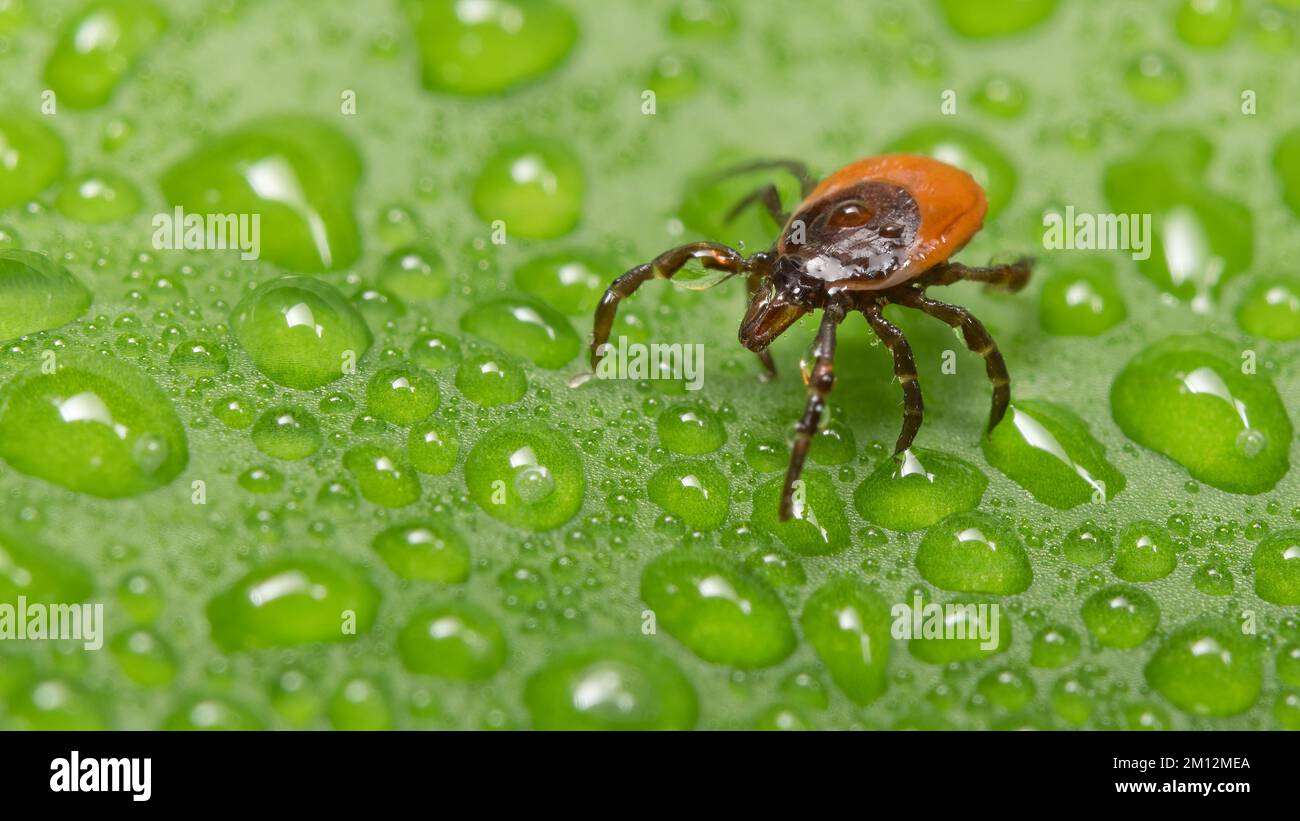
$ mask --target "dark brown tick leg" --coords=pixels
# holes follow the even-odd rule
[[[932,269],[921,277],[919,282],[922,286],[947,285],[963,280],[985,283],[992,289],[1013,292],[1021,290],[1027,283],[1031,274],[1033,261],[1027,257],[1011,263],[986,267],[970,267],[957,263],[947,263]]]
[[[988,377],[993,386],[993,396],[988,430],[993,430],[1002,419],[1009,404],[1009,376],[1004,360],[997,347],[996,343],[980,321],[965,308],[930,299],[917,289],[905,288],[890,296],[901,303],[917,309],[961,330],[968,349],[984,358]]]
[[[902,428],[896,444],[895,454],[901,453],[910,447],[923,422],[923,400],[912,350],[902,331],[883,316],[881,303],[872,303],[861,309],[873,330],[893,354],[894,372],[901,385],[904,399]]]
[[[826,399],[834,385],[833,363],[836,344],[837,325],[844,319],[844,309],[838,305],[832,304],[825,309],[814,346],[815,361],[808,380],[808,399],[804,414],[796,425],[796,433],[779,507],[779,520],[786,521],[792,517],[795,485],[800,476],[813,438],[818,430],[825,407]]]
[[[801,197],[807,197],[816,185],[817,181],[813,178],[807,166],[800,161],[783,159],[765,159],[744,163],[724,169],[708,178],[715,181],[759,170],[778,168],[786,170],[799,180],[801,188]]]
[[[753,203],[761,201],[769,214],[777,225],[783,227],[791,215],[784,213],[777,188],[773,185],[769,184],[750,193],[734,205],[724,217],[724,223],[730,223],[747,207]]]
[[[777,375],[777,371],[773,357],[767,348],[757,354],[765,372],[759,378],[765,382],[773,380]],[[764,272],[754,271],[748,276],[748,293],[750,297],[762,286]]]
[[[669,279],[690,261],[699,259],[705,267],[725,271],[733,275],[747,272],[750,266],[740,253],[722,244],[710,242],[697,242],[671,249],[649,262],[630,269],[615,280],[607,289],[595,311],[593,334],[590,350],[590,363],[593,374],[601,358],[599,349],[607,342],[620,302],[634,293],[641,284],[653,278]],[[765,261],[767,256],[754,255]]]

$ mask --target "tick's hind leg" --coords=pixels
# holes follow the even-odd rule
[[[844,312],[839,306],[831,305],[825,309],[814,347],[815,360],[808,381],[808,398],[804,414],[796,425],[796,435],[780,501],[778,514],[781,521],[788,521],[792,517],[795,486],[800,476],[813,438],[818,430],[825,407],[826,398],[830,393],[834,384],[833,363],[836,344],[836,334],[838,323],[843,320]]]
[[[790,215],[783,211],[778,190],[772,183],[751,192],[735,204],[724,217],[724,223],[730,223],[747,207],[756,202],[761,202],[775,223],[779,226],[784,226]]]
[[[601,358],[600,348],[607,342],[620,302],[633,294],[642,283],[654,278],[669,279],[690,261],[699,259],[705,267],[726,272],[732,275],[748,272],[750,266],[740,253],[724,245],[711,242],[697,242],[671,249],[647,263],[634,267],[620,276],[609,286],[598,305],[595,312],[590,350],[590,365],[594,373]],[[755,255],[755,260],[765,260],[766,256]]]
[[[979,320],[965,308],[931,299],[918,290],[909,288],[904,290],[895,298],[898,302],[917,309],[946,323],[952,327],[960,329],[968,349],[984,358],[988,377],[994,388],[988,429],[992,431],[1003,418],[1009,403],[1009,375],[1003,358],[994,340]]]
[[[744,163],[726,168],[709,177],[710,180],[716,181],[755,171],[770,169],[785,169],[799,180],[801,188],[801,196],[806,198],[816,185],[816,181],[812,176],[806,164],[797,160],[781,159],[763,159]]]
[[[873,330],[891,352],[893,357],[895,375],[899,381],[904,397],[902,427],[895,448],[895,454],[901,453],[910,447],[923,422],[923,401],[912,350],[902,331],[883,316],[881,304],[872,303],[862,310]]]
[[[1032,259],[1022,258],[1011,263],[984,267],[971,267],[956,263],[947,263],[937,266],[924,274],[919,281],[922,286],[939,285],[948,285],[958,281],[971,281],[984,283],[991,289],[1012,292],[1018,291],[1026,285],[1032,272]]]

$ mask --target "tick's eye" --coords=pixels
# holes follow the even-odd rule
[[[847,202],[839,205],[833,210],[828,220],[829,225],[839,228],[851,228],[864,226],[872,217],[874,213],[861,202]]]

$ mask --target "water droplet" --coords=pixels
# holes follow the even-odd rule
[[[213,640],[227,652],[272,647],[287,647],[314,643],[347,641],[368,630],[374,620],[380,595],[360,568],[330,556],[312,554],[283,556],[262,563],[212,600],[207,609]],[[350,612],[356,619],[350,630],[344,615]]]
[[[549,239],[569,233],[577,224],[581,216],[585,197],[585,183],[581,163],[571,149],[557,141],[514,142],[497,150],[484,164],[474,184],[472,202],[476,212],[485,222],[504,221],[508,235],[532,239]]]
[[[1160,609],[1152,597],[1135,587],[1123,585],[1115,585],[1100,590],[1090,596],[1083,605],[1081,615],[1089,631],[1101,646],[1129,649],[1139,646],[1155,631],[1160,619]]]
[[[1124,74],[1125,83],[1130,93],[1139,101],[1153,105],[1166,105],[1180,98],[1185,91],[1186,81],[1183,70],[1177,61],[1168,55],[1160,52],[1151,51],[1140,54],[1129,63]]]
[[[589,316],[596,307],[607,286],[623,269],[596,252],[576,249],[559,252],[552,252],[531,258],[515,271],[514,283],[524,292],[546,303],[564,314]]]
[[[138,212],[142,203],[141,194],[133,183],[120,175],[104,172],[91,172],[69,178],[62,186],[55,200],[55,205],[62,214],[71,219],[90,224],[104,224],[123,220]]]
[[[55,552],[46,546],[12,533],[0,531],[0,601],[14,603],[20,595],[33,602],[79,602],[87,600],[94,589],[93,579],[88,569],[74,558]]]
[[[1086,567],[1097,565],[1111,558],[1113,551],[1112,537],[1109,532],[1098,527],[1092,522],[1086,522],[1065,536],[1062,545],[1063,553],[1068,560],[1076,564]]]
[[[45,66],[44,78],[60,103],[75,108],[92,108],[108,102],[120,82],[142,55],[152,47],[167,26],[166,16],[158,6],[145,0],[94,0],[67,20]]]
[[[364,319],[337,289],[322,281],[305,277],[286,277],[263,284],[244,298],[235,309],[232,321],[235,335],[259,369],[278,384],[301,389],[315,388],[340,378],[349,362],[354,365],[370,346],[372,337]]]
[[[497,354],[481,354],[465,359],[457,369],[455,380],[456,388],[468,399],[484,408],[516,402],[526,394],[528,384],[526,373],[523,368],[511,360]]]
[[[1011,618],[1000,615],[995,619],[980,615],[980,605],[989,608],[997,605],[975,599],[959,599],[937,605],[943,609],[933,615],[923,614],[921,636],[914,635],[908,640],[909,651],[918,660],[931,664],[942,665],[990,658],[1007,650],[1012,640]],[[933,634],[926,633],[926,624],[934,623]],[[982,633],[989,638],[982,638]]]
[[[436,300],[446,295],[450,289],[450,278],[445,261],[439,252],[430,245],[421,244],[403,247],[392,252],[384,259],[380,266],[377,282],[381,289],[392,293],[405,300],[415,302]]]
[[[1175,18],[1175,29],[1180,39],[1189,44],[1197,47],[1210,48],[1222,46],[1230,39],[1238,24],[1240,13],[1240,7],[1237,0],[1181,0]]]
[[[166,641],[154,631],[146,628],[138,628],[117,634],[109,643],[110,652],[126,677],[141,687],[164,687],[170,685],[177,673],[178,663],[174,652]]]
[[[421,491],[420,482],[413,468],[388,447],[375,444],[366,444],[348,450],[344,455],[344,465],[356,481],[364,497],[371,502],[385,507],[396,508],[410,504],[419,499]]]
[[[223,345],[203,340],[193,340],[177,345],[173,351],[169,361],[171,365],[185,375],[196,378],[217,376],[228,370],[228,355]]]
[[[343,731],[383,731],[392,729],[393,723],[392,711],[385,690],[376,682],[361,676],[349,678],[342,682],[329,703],[327,711],[333,729]]]
[[[565,317],[542,304],[519,298],[503,298],[488,301],[475,306],[461,317],[460,324],[462,330],[480,337],[508,353],[528,359],[543,368],[556,369],[564,367],[577,355],[581,342]]]
[[[289,407],[277,407],[264,412],[259,418],[251,433],[254,444],[264,453],[279,459],[294,460],[306,458],[318,450],[322,441],[319,424],[313,416],[301,409]]]
[[[849,545],[850,537],[848,523],[838,489],[829,475],[821,471],[805,470],[801,478],[803,492],[795,494],[791,520],[783,522],[778,520],[779,502],[784,482],[782,477],[772,479],[757,488],[754,494],[753,519],[755,526],[775,534],[790,550],[803,555],[826,555],[839,552]]]
[[[0,341],[66,325],[84,313],[91,303],[91,294],[71,272],[45,255],[23,250],[0,249]],[[0,134],[0,146],[4,136]]]
[[[1070,266],[1054,271],[1045,279],[1040,297],[1040,321],[1044,332],[1058,336],[1097,336],[1123,322],[1127,315],[1127,310],[1122,296],[1115,283],[1113,267],[1109,262],[1097,257],[1086,257]]]
[[[1079,635],[1071,628],[1061,625],[1048,625],[1039,630],[1033,638],[1030,662],[1035,667],[1051,669],[1060,668],[1073,662],[1080,655],[1082,644]]]
[[[412,465],[420,472],[433,475],[443,475],[451,471],[455,465],[459,450],[459,436],[455,427],[447,422],[435,419],[427,419],[412,427],[408,437],[407,453]]]
[[[1276,532],[1260,542],[1253,555],[1252,562],[1255,573],[1255,591],[1263,600],[1280,605],[1300,605],[1300,530],[1291,529]]]
[[[1300,338],[1300,288],[1292,281],[1276,277],[1267,277],[1254,281],[1238,306],[1236,317],[1241,328],[1253,336],[1282,341],[1288,341]]]
[[[973,510],[979,503],[989,482],[984,474],[973,465],[954,456],[928,449],[914,448],[898,456],[884,458],[854,493],[855,506],[865,520],[893,530],[910,531],[925,528],[954,513]]]
[[[893,619],[888,602],[879,594],[858,580],[841,577],[827,582],[809,597],[801,617],[803,633],[829,671],[837,686],[856,704],[866,705],[878,698],[888,686],[887,667],[891,644],[891,626]]]
[[[725,426],[716,414],[699,404],[692,403],[669,407],[660,414],[657,423],[659,437],[665,447],[677,453],[689,455],[699,455],[714,452],[726,441]]]
[[[398,635],[397,645],[404,665],[414,673],[462,681],[476,681],[490,678],[505,663],[508,647],[499,625],[484,611],[471,605],[449,603],[420,611],[407,622]]]
[[[524,698],[536,730],[688,730],[694,727],[697,719],[697,700],[693,687],[677,665],[647,642],[622,639],[604,639],[562,652],[552,658],[527,681]]]
[[[39,119],[24,115],[0,114],[0,146],[3,150],[4,162],[0,162],[0,209],[23,204],[33,199],[62,176],[66,167],[66,150],[60,137],[47,125]]]
[[[432,370],[438,370],[461,361],[460,345],[456,338],[444,333],[429,333],[417,336],[410,349],[411,358],[417,365]]]
[[[949,24],[962,36],[974,39],[1005,37],[1027,31],[1039,25],[1053,15],[1059,0],[1023,0],[1010,4],[993,0],[939,0],[939,6]]]
[[[208,697],[210,698],[192,697],[174,711],[164,723],[162,729],[169,731],[244,731],[261,730],[263,726],[260,720],[244,705],[224,698]]]
[[[1174,336],[1153,344],[1132,359],[1114,381],[1111,393],[1112,412],[1118,425],[1131,440],[1164,454],[1185,467],[1193,477],[1228,492],[1257,494],[1271,489],[1289,469],[1288,451],[1294,430],[1275,387],[1263,373],[1243,374],[1239,355],[1231,343],[1209,336]]]
[[[1203,716],[1222,717],[1242,713],[1255,704],[1263,685],[1259,650],[1253,639],[1244,635],[1233,624],[1201,619],[1182,626],[1168,637],[1145,668],[1147,683],[1181,711]]]
[[[446,526],[430,521],[421,521],[388,528],[375,536],[372,547],[394,573],[406,579],[452,584],[459,584],[468,578],[470,570],[470,552],[461,536]]]
[[[426,417],[438,407],[440,396],[437,381],[423,370],[410,366],[383,368],[372,377],[366,391],[369,412],[377,417],[398,425],[408,425]]]
[[[670,13],[668,19],[669,30],[678,35],[686,37],[694,37],[712,40],[729,36],[735,32],[738,22],[733,6],[728,0],[679,0]]]
[[[465,95],[484,95],[501,93],[538,78],[555,68],[569,53],[577,37],[577,25],[569,10],[551,0],[476,0],[469,2],[454,0],[421,0],[408,6],[421,58],[423,84],[427,89]]]
[[[671,515],[680,519],[689,527],[696,530],[711,531],[722,526],[728,512],[730,485],[725,475],[710,463],[679,460],[663,465],[649,478],[648,489],[650,499]]]
[[[927,530],[916,555],[916,566],[925,580],[941,588],[950,591],[1010,595],[1024,591],[1031,585],[1033,575],[1029,560],[1016,534],[999,520],[986,513],[972,511],[951,515]]]
[[[1173,541],[1166,529],[1153,521],[1137,521],[1126,526],[1120,534],[1114,563],[1112,570],[1118,578],[1132,582],[1147,582],[1157,580],[1171,574],[1176,567],[1177,557]]]
[[[208,142],[164,172],[159,184],[170,203],[185,210],[187,223],[193,215],[238,215],[247,218],[249,237],[241,226],[235,226],[239,236],[226,235],[226,247],[250,251],[255,239],[262,258],[291,271],[314,272],[347,269],[360,254],[360,239],[352,204],[353,193],[361,174],[361,160],[354,146],[334,127],[321,119],[287,116],[259,120]],[[252,237],[252,215],[261,215],[257,237]]]
[[[549,530],[560,526],[573,517],[581,506],[585,490],[582,458],[569,439],[554,429],[537,423],[508,423],[483,435],[470,452],[465,465],[465,481],[471,498],[488,514],[510,525],[529,530]]]
[[[776,593],[762,581],[722,554],[678,550],[659,555],[646,566],[641,579],[641,597],[656,614],[657,624],[705,661],[746,669],[771,666],[786,658],[795,648],[796,639],[789,616]]]
[[[1067,509],[1091,502],[1104,503],[1122,492],[1126,484],[1125,477],[1106,460],[1104,449],[1091,434],[1083,421],[1066,407],[1046,401],[1018,400],[1009,410],[1003,421],[983,439],[982,448],[988,463],[1026,489],[1039,501],[1060,509]]]
[[[169,399],[148,377],[127,363],[96,357],[63,355],[56,373],[36,372],[15,377],[0,394],[0,455],[16,470],[77,491],[105,498],[134,496],[169,484],[189,462],[185,432]]]

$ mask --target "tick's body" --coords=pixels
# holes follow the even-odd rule
[[[923,405],[911,349],[901,331],[883,316],[884,305],[895,303],[917,309],[960,329],[968,348],[983,357],[994,389],[989,429],[1001,420],[1009,400],[1008,376],[1003,358],[982,324],[965,309],[928,298],[924,289],[966,279],[1013,291],[1024,286],[1031,270],[1027,261],[976,269],[947,261],[980,230],[986,210],[985,194],[976,181],[963,171],[925,156],[885,155],[849,164],[814,186],[803,165],[786,161],[754,164],[736,172],[768,167],[788,168],[801,178],[804,198],[792,215],[783,214],[776,187],[768,185],[742,200],[731,214],[760,201],[783,229],[773,248],[746,258],[727,246],[710,242],[693,243],[672,250],[623,274],[609,287],[596,311],[591,352],[593,370],[601,355],[600,348],[607,341],[618,303],[650,278],[670,278],[691,260],[733,275],[747,275],[750,303],[740,327],[740,343],[759,355],[770,377],[775,371],[767,346],[802,316],[817,309],[823,310],[808,378],[809,400],[799,422],[779,511],[782,520],[790,518],[795,486],[833,384],[833,362],[837,326],[850,311],[860,311],[891,352],[904,397],[904,419],[895,452],[907,450],[920,427]]]

